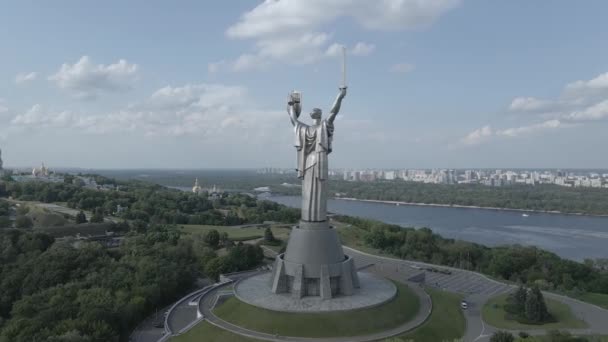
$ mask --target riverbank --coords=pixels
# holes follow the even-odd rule
[[[446,204],[424,203],[413,202],[393,201],[377,200],[361,199],[345,197],[334,197],[335,200],[353,201],[360,202],[378,203],[385,204],[414,206],[435,207],[457,208],[472,209],[494,210],[497,211],[507,211],[527,213],[559,214],[560,215],[586,216],[597,217],[608,217],[608,215],[581,213],[575,213],[556,211],[548,211],[528,209],[505,208],[495,207],[489,207],[475,206],[452,204]]]

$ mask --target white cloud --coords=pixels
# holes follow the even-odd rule
[[[502,137],[507,138],[513,138],[548,130],[556,129],[564,126],[560,120],[553,119],[542,122],[499,130],[492,129],[489,125],[483,127],[475,130],[470,133],[460,140],[462,145],[476,145],[494,138]]]
[[[351,53],[355,56],[365,56],[369,55],[375,50],[375,46],[374,44],[370,44],[363,42],[359,42],[352,48]]]
[[[133,83],[137,78],[137,73],[139,68],[137,64],[132,64],[122,59],[115,63],[108,65],[98,64],[94,64],[88,56],[83,56],[75,63],[71,65],[67,63],[63,64],[57,73],[49,77],[49,80],[54,81],[58,87],[69,91],[79,98],[94,98],[99,94],[103,92],[115,92],[130,89]]]
[[[576,122],[581,121],[599,120],[603,119],[608,118],[608,99],[578,111],[574,111],[564,116],[565,119]]]
[[[84,134],[107,134],[124,132],[144,136],[196,136],[203,140],[211,139],[215,140],[246,141],[251,138],[259,142],[269,142],[276,138],[274,133],[280,130],[288,121],[283,111],[267,111],[251,107],[253,102],[244,87],[213,84],[192,84],[179,87],[167,86],[157,90],[147,99],[139,103],[114,112],[98,114],[84,113],[77,113],[70,111],[54,111],[37,104],[27,111],[14,117],[10,123],[15,127],[36,129],[45,128],[68,129]],[[289,134],[289,130],[283,130],[285,134]]]
[[[534,133],[540,131],[554,129],[558,128],[562,126],[561,122],[555,119],[553,120],[549,120],[541,123],[511,128],[500,130],[495,133],[497,136],[516,137],[521,135]]]
[[[381,0],[377,1],[357,0],[335,0],[331,1],[315,0],[302,1],[296,0],[266,0],[252,10],[242,15],[238,23],[230,27],[227,31],[227,35],[232,38],[255,38],[283,34],[288,32],[313,30],[340,17],[350,17],[365,28],[377,30],[393,30],[421,28],[430,25],[441,15],[459,5],[460,0],[439,0],[431,1],[409,0]]]
[[[195,107],[198,108],[211,108],[224,105],[231,103],[240,103],[243,98],[247,96],[247,92],[245,88],[238,86],[229,86],[213,84],[189,84],[181,87],[176,87],[166,86],[154,92],[146,102],[145,107],[155,109],[168,109],[177,108],[186,109]]]
[[[566,87],[567,90],[595,89],[608,89],[608,71],[607,73],[601,74],[594,78],[588,81],[580,80],[570,83]]]
[[[542,100],[535,97],[518,97],[513,99],[509,107],[510,111],[519,112],[536,113],[547,120],[539,123],[526,124],[516,127],[492,130],[488,126],[478,129],[461,139],[461,143],[465,145],[473,145],[493,137],[514,137],[567,127],[586,125],[591,121],[608,120],[608,73],[603,73],[589,80],[579,80],[566,85],[561,95],[556,100]]]
[[[414,70],[415,68],[416,67],[412,64],[406,63],[398,63],[393,65],[392,65],[389,70],[390,72],[397,73],[407,73]]]
[[[68,111],[56,112],[51,112],[47,110],[39,104],[34,104],[29,110],[22,114],[17,115],[11,122],[13,124],[23,126],[53,126],[60,127],[73,124],[73,121],[78,118],[72,113]]]
[[[238,71],[256,69],[262,60],[265,63],[278,62],[290,64],[306,64],[314,62],[323,57],[335,55],[338,51],[330,40],[331,34],[324,32],[324,28],[339,18],[350,18],[365,29],[374,30],[402,30],[423,28],[431,24],[440,16],[460,4],[460,0],[439,0],[431,1],[409,0],[382,0],[378,1],[358,0],[335,0],[331,1],[313,0],[302,1],[298,0],[266,0],[255,8],[243,14],[238,22],[227,29],[226,34],[229,38],[254,40],[254,50],[240,56],[236,61],[228,62],[227,70]],[[361,56],[369,55],[376,48],[373,44],[359,42],[352,48],[351,53]],[[217,63],[211,63],[210,70],[217,71]]]
[[[511,103],[509,107],[510,110],[513,111],[532,112],[545,110],[551,107],[552,103],[548,101],[542,100],[532,97],[516,97]]]
[[[335,57],[342,56],[344,45],[337,43],[333,43],[327,48],[325,54],[330,57]]]
[[[23,84],[32,81],[36,80],[38,75],[36,72],[31,72],[27,73],[19,73],[15,78],[15,83],[18,84]]]
[[[482,127],[473,131],[463,138],[461,141],[464,145],[475,145],[480,143],[489,137],[493,135],[493,131],[489,125]]]

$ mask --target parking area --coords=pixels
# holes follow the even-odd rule
[[[387,275],[396,274],[411,281],[419,282],[423,281],[425,285],[439,288],[448,291],[469,295],[473,294],[487,296],[493,296],[510,291],[510,286],[493,280],[476,273],[458,269],[416,262],[402,260],[386,257],[373,256],[345,247],[344,248],[346,253],[354,257],[355,263],[358,268],[373,264],[377,272]]]

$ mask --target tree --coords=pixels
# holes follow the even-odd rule
[[[525,304],[525,318],[529,321],[535,323],[541,323],[545,321],[550,317],[548,312],[544,298],[539,288],[536,286],[528,291]]]
[[[490,337],[490,342],[511,342],[515,341],[515,337],[510,333],[505,331],[497,331]]]
[[[19,215],[18,217],[17,215],[15,222],[15,226],[18,228],[32,228],[33,226],[33,222],[31,218],[27,216],[23,215]]]
[[[231,241],[227,232],[222,232],[220,235],[220,242],[222,246],[227,247],[231,246]]]
[[[9,228],[13,225],[12,224],[10,220],[9,217],[5,216],[0,216],[0,228]]]
[[[75,220],[76,224],[80,224],[88,222],[87,221],[85,213],[82,210],[78,212],[75,218]]]
[[[204,265],[204,270],[207,276],[215,281],[219,281],[219,275],[225,272],[227,267],[226,266],[226,258],[221,257],[217,257],[210,260]]]
[[[265,229],[264,236],[264,241],[269,242],[273,242],[276,240],[270,227],[268,227]]]
[[[75,177],[71,175],[67,174],[65,175],[64,176],[64,183],[67,184],[73,184],[74,179]]]
[[[519,314],[523,313],[525,311],[526,299],[528,290],[524,287],[520,285],[516,292],[512,295],[514,307],[514,311],[518,313]]]
[[[204,239],[206,244],[207,243],[210,247],[214,248],[217,248],[219,244],[220,239],[220,235],[218,231],[214,229],[213,229],[206,233]]]
[[[90,219],[90,222],[93,223],[100,223],[104,222],[104,217],[102,209],[98,207],[98,208],[95,209]]]

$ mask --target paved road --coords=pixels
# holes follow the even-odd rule
[[[151,315],[138,325],[138,326],[131,335],[129,341],[132,342],[157,342],[164,334],[164,327],[159,328],[155,326],[157,322],[164,322],[164,313],[172,306],[168,306],[160,310],[156,313]]]
[[[178,333],[187,327],[191,323],[197,319],[197,312],[198,300],[202,294],[195,294],[190,296],[173,309],[167,320],[169,327],[170,331],[174,333]]]

